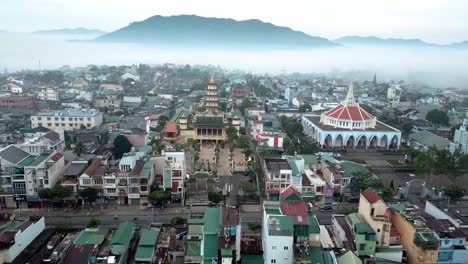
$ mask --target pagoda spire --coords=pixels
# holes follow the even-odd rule
[[[342,104],[347,105],[355,105],[357,104],[355,99],[354,96],[353,88],[353,84],[351,83],[349,86],[348,92],[346,98]]]

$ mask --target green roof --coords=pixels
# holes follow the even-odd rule
[[[170,120],[172,122],[179,122],[177,121],[181,118],[185,118],[189,115],[188,114],[185,110],[177,110],[175,114],[174,114]]]
[[[134,223],[133,222],[125,221],[120,224],[118,229],[115,232],[112,237],[110,244],[112,254],[121,254],[125,252],[128,248],[128,245],[133,236],[136,227]]]
[[[437,242],[438,240],[434,235],[433,233],[421,232],[417,232],[415,235],[415,240],[426,242]]]
[[[104,115],[103,118],[103,122],[106,123],[117,123],[121,121],[122,119],[122,117],[120,116],[116,116]]]
[[[226,126],[224,122],[224,118],[221,116],[197,116],[196,119],[195,123],[193,124],[195,127],[202,128],[222,128]]]
[[[202,225],[198,224],[189,224],[188,229],[188,234],[191,235],[201,235],[202,233]]]
[[[142,146],[139,148],[138,147],[138,152],[142,152],[146,154],[149,154],[151,151],[152,153],[153,147],[148,145],[144,145]]]
[[[171,188],[172,186],[172,171],[171,167],[167,166],[168,167],[164,167],[163,172],[163,188],[166,189]]]
[[[278,209],[266,208],[265,210],[266,214],[271,215],[281,215],[281,211]]]
[[[139,242],[136,251],[135,256],[135,260],[138,261],[151,261],[153,258],[155,250],[155,246],[157,241],[158,232],[155,230],[142,230],[141,233]]]
[[[259,264],[264,263],[264,260],[263,255],[242,255],[241,259],[241,263],[244,264]]]
[[[371,233],[375,233],[371,226],[369,224],[365,223],[357,223],[359,224],[355,224],[354,228],[356,231],[356,232],[361,234],[364,233],[368,234]]]
[[[280,228],[280,230],[284,230],[293,231],[294,229],[293,218],[290,216],[275,216],[273,217],[279,220]]]
[[[29,156],[19,163],[16,165],[19,167],[29,166],[36,158],[38,156],[31,156],[33,155]]]
[[[324,264],[325,262],[323,257],[321,248],[320,247],[312,246],[309,248],[310,254],[311,264]]]
[[[35,157],[35,158],[32,162],[27,165],[24,166],[36,166],[40,164],[42,162],[47,159],[49,155],[47,154],[42,154],[40,155]]]
[[[193,241],[189,240],[188,242],[187,240],[187,249],[186,256],[201,256],[201,241]]]
[[[147,159],[144,164],[139,176],[142,178],[149,178],[151,174],[151,170],[153,166],[154,162],[153,160],[149,159]]]
[[[233,255],[232,248],[222,248],[221,251],[221,256],[224,257],[232,257]]]
[[[313,164],[317,164],[319,163],[315,154],[301,154],[302,158],[303,157],[305,164],[311,165]]]
[[[101,245],[105,238],[105,235],[99,234],[97,232],[93,231],[83,231],[80,235],[75,241],[74,243],[76,244],[83,245]]]
[[[292,176],[296,176],[300,175],[300,172],[297,166],[297,165],[296,161],[294,157],[288,157],[286,158],[288,163],[290,167],[292,172]]]
[[[341,256],[337,259],[338,264],[361,264],[363,263],[361,259],[355,255],[352,251],[348,251],[348,252]]]
[[[187,220],[187,224],[203,224],[204,222],[203,218],[190,218]]]
[[[220,223],[221,212],[221,208],[207,208],[205,211],[204,217],[204,221],[203,234],[218,234],[220,229],[219,223]]]
[[[369,173],[370,171],[364,166],[360,164],[350,161],[344,161],[340,163],[341,168],[348,174],[351,175],[355,173]]]
[[[318,234],[320,233],[320,229],[318,220],[314,214],[309,214],[309,232],[311,233]]]
[[[204,260],[210,263],[213,258],[217,258],[218,256],[218,235],[216,234],[207,234],[209,235],[204,235],[203,242],[203,246],[204,250],[203,254]]]

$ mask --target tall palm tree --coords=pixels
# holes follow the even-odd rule
[[[80,155],[86,152],[86,148],[82,141],[78,142],[77,143],[75,146],[74,152],[78,157],[82,156]]]

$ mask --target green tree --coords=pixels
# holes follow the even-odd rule
[[[388,202],[392,200],[395,194],[395,193],[394,189],[389,186],[385,186],[382,190],[380,194],[380,196],[384,201]]]
[[[185,218],[178,216],[175,217],[171,219],[171,224],[174,225],[185,224],[187,220]]]
[[[227,110],[227,102],[221,102],[219,106],[219,110],[223,112],[226,112]]]
[[[409,123],[404,123],[401,128],[402,136],[403,138],[407,139],[411,133],[413,128],[413,125]]]
[[[395,190],[394,184],[394,180],[392,179],[389,186],[392,190]]]
[[[208,198],[211,202],[215,204],[219,204],[223,199],[223,195],[222,192],[214,191],[210,191],[208,194]]]
[[[97,200],[98,192],[95,188],[89,187],[87,187],[79,192],[80,197],[84,199],[90,204],[94,203]]]
[[[101,220],[95,217],[91,217],[88,222],[86,226],[88,228],[96,228],[101,224]]]
[[[371,173],[361,172],[356,172],[352,174],[352,177],[349,186],[352,192],[358,193],[361,192],[369,188],[376,190],[382,189],[383,185],[381,181],[381,180]]]
[[[253,103],[251,102],[249,98],[245,98],[247,99],[244,99],[239,107],[240,112],[245,116],[245,110],[249,108],[253,107]]]
[[[449,117],[448,117],[446,112],[441,110],[435,109],[431,110],[426,114],[426,120],[430,121],[432,123],[437,126],[440,125],[448,125],[449,123]]]
[[[123,154],[128,152],[131,150],[132,146],[131,144],[125,136],[121,135],[118,135],[114,140],[114,153],[113,153],[115,158],[118,159],[122,158]]]
[[[47,188],[39,190],[38,195],[41,200],[45,200],[49,201],[53,199],[54,195],[51,189],[50,188]]]
[[[241,189],[247,194],[255,194],[257,191],[257,186],[255,184],[248,181],[245,181],[240,184],[240,189]]]
[[[239,137],[238,138],[236,142],[236,145],[240,148],[242,149],[246,149],[250,148],[250,145],[248,137],[244,135],[243,135]]]
[[[299,111],[302,113],[311,112],[312,110],[312,106],[311,108],[310,104],[303,104],[305,105],[301,105],[299,108]]]
[[[56,184],[51,190],[53,199],[58,202],[62,202],[64,198],[70,195],[72,190],[59,184]]]
[[[450,201],[455,201],[463,197],[466,191],[464,187],[460,185],[456,184],[451,184],[444,189],[444,194],[452,200]]]
[[[238,132],[237,128],[233,126],[229,126],[226,130],[226,134],[228,138],[228,142],[229,140],[230,144],[233,144],[235,142],[238,137]]]
[[[75,154],[79,157],[84,153],[86,152],[86,148],[84,144],[82,144],[84,143],[80,141],[76,143],[74,150],[74,154]]]
[[[148,198],[152,203],[156,203],[158,204],[163,203],[169,200],[171,196],[172,195],[168,192],[163,190],[159,190],[157,191],[153,191],[148,197]]]

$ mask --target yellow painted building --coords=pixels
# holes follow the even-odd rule
[[[399,204],[400,205],[395,205],[395,209],[391,213],[391,219],[392,223],[399,232],[401,236],[401,241],[402,247],[406,250],[408,262],[410,264],[428,264],[437,263],[438,259],[438,250],[439,242],[434,234],[432,229],[428,227],[412,206],[407,206]]]

